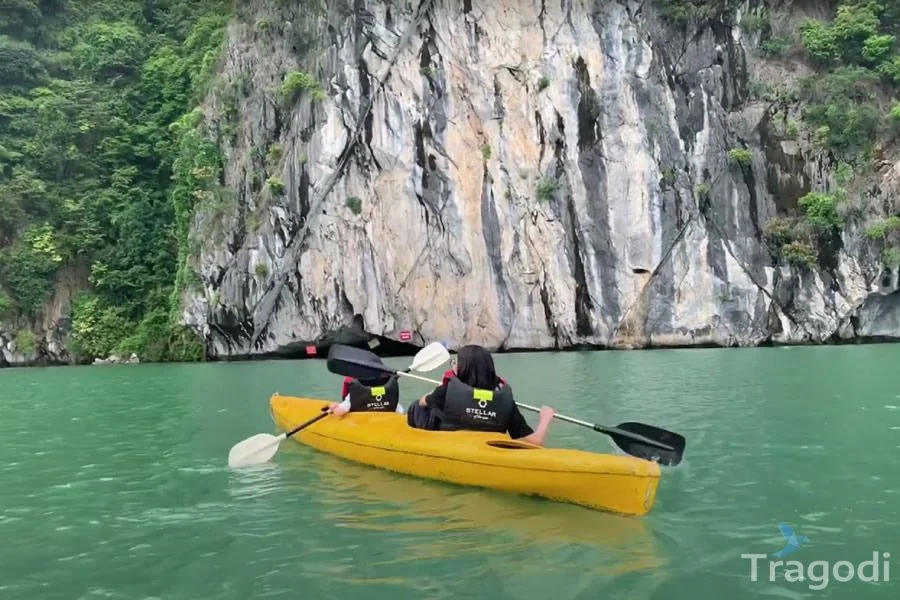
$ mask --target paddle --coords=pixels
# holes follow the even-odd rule
[[[556,413],[555,418],[592,429],[610,436],[619,448],[630,455],[649,460],[653,460],[665,466],[675,466],[681,462],[686,442],[684,437],[674,432],[641,423],[631,422],[623,423],[616,427],[609,427],[593,424]],[[368,351],[346,346],[334,345],[330,350],[327,362],[328,371],[338,374],[361,378],[372,378],[384,373],[390,373],[409,377],[441,386],[441,382],[428,378],[393,370],[382,363],[379,357]],[[539,408],[516,402],[520,407],[540,413]]]
[[[230,467],[238,467],[262,464],[270,460],[277,452],[282,441],[329,415],[328,407],[323,407],[323,413],[305,422],[288,432],[275,435],[259,433],[234,445],[228,454],[228,463]],[[411,370],[423,372],[431,371],[443,365],[450,357],[449,353],[443,345],[438,342],[433,342],[425,347],[416,354],[411,365],[399,374],[415,377],[407,372]],[[377,355],[364,351],[369,357],[369,364],[378,366],[379,375],[388,372],[397,373],[385,365]],[[358,349],[343,345],[337,354],[343,353],[353,358]],[[346,375],[356,378],[373,377],[371,368],[363,375]],[[329,353],[329,362],[335,347]]]
[[[653,426],[636,422],[628,422],[620,424],[616,427],[608,427],[583,421],[562,415],[556,414],[555,417],[565,421],[586,427],[610,436],[619,448],[631,455],[648,460],[652,460],[666,466],[676,466],[681,462],[686,443],[685,438],[679,434]],[[535,412],[540,412],[540,408],[518,403],[522,407]]]

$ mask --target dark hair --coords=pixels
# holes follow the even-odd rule
[[[490,353],[483,347],[476,345],[468,345],[460,348],[458,352],[456,372],[459,379],[470,386],[477,388],[494,390],[500,382],[496,372],[494,362]]]

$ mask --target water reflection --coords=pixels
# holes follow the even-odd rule
[[[655,570],[667,565],[667,558],[658,548],[651,530],[642,519],[618,516],[571,505],[418,479],[352,463],[298,446],[283,448],[279,460],[285,479],[301,478],[313,489],[306,491],[322,505],[319,517],[335,526],[403,536],[406,548],[400,556],[385,559],[384,564],[398,564],[413,561],[499,556],[521,551],[549,553],[559,552],[560,548],[578,546],[581,552],[589,550],[603,555],[591,564],[579,560],[579,570],[589,569],[593,575],[608,577],[639,571]]]

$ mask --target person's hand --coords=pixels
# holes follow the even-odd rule
[[[555,414],[555,410],[551,407],[547,406],[543,406],[540,411],[539,416],[539,421],[549,423],[553,418]]]
[[[329,412],[335,416],[341,417],[347,414],[348,410],[338,403],[334,403],[329,407]]]

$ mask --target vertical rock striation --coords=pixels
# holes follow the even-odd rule
[[[234,142],[225,145],[224,185],[236,192],[234,205],[222,215],[197,212],[192,234],[202,242],[194,265],[204,285],[184,292],[184,321],[206,334],[213,355],[233,356],[286,352],[309,342],[375,335],[396,339],[400,330],[411,330],[417,343],[440,339],[499,348],[627,347],[788,343],[900,336],[900,299],[896,272],[885,272],[857,230],[844,232],[821,269],[801,269],[778,260],[762,234],[768,219],[831,177],[827,158],[778,135],[769,104],[751,101],[747,88],[752,74],[770,67],[751,54],[753,42],[741,28],[716,21],[681,29],[664,22],[651,2],[525,1],[489,4],[449,0],[336,2],[326,9],[268,1],[256,3],[232,26],[222,78],[249,82],[240,102]],[[300,70],[319,82],[327,97],[318,97],[311,86],[288,102],[279,92],[285,74]],[[208,122],[220,127],[221,98],[213,94],[204,108]],[[889,194],[898,181],[896,168],[883,176],[880,194]],[[729,149],[749,149],[749,163],[729,161]]]

